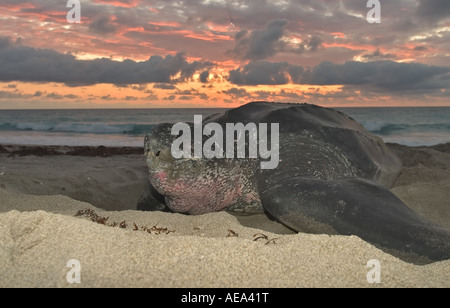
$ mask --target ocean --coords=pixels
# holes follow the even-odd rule
[[[161,123],[192,122],[195,114],[206,116],[216,113],[223,112],[227,109],[144,109],[140,110],[132,109],[103,109],[101,110],[0,110],[0,144],[33,145],[101,146],[138,147],[143,146],[144,135],[155,125]],[[419,107],[415,108],[336,108],[352,117],[366,127],[368,131],[382,138],[385,142],[396,143],[411,146],[428,146],[450,142],[450,107]]]

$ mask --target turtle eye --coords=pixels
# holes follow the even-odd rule
[[[156,157],[159,157],[161,155],[161,151],[159,151],[156,153]]]

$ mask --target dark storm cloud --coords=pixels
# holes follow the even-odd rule
[[[1,37],[0,35],[0,49],[2,49],[10,46],[11,45],[11,41],[9,37]]]
[[[292,48],[284,48],[288,50],[292,51],[299,54],[303,53],[307,51],[316,52],[322,44],[323,42],[321,38],[317,36],[313,36],[307,40],[305,40],[303,44],[299,44],[298,47]]]
[[[431,66],[417,63],[399,63],[391,61],[358,62],[350,61],[343,64],[336,64],[329,62],[324,62],[310,69],[286,63],[252,62],[236,70],[230,71],[229,81],[234,84],[241,85],[279,85],[291,83],[310,85],[332,85],[359,86],[374,91],[388,91],[390,92],[405,91],[437,90],[450,88],[450,67]]]
[[[432,22],[438,22],[442,20],[450,18],[450,4],[448,0],[419,0],[419,4],[417,8],[416,15],[420,18],[427,21]]]
[[[287,62],[279,63],[275,63],[263,61],[259,61],[257,62],[251,62],[245,66],[245,67],[230,71],[229,80],[231,83],[239,85],[277,85],[286,84],[290,81],[287,73],[291,65]]]
[[[112,21],[110,16],[99,16],[95,18],[94,18],[89,25],[89,30],[92,32],[99,34],[108,34],[116,32],[118,28],[116,25],[112,24]]]
[[[365,85],[385,90],[391,91],[446,88],[450,86],[450,80],[448,79],[450,71],[450,67],[445,67],[431,66],[415,63],[399,63],[391,61],[377,61],[365,63],[350,61],[342,65],[325,62],[313,68],[313,70],[305,72],[303,80],[304,84],[325,85]]]
[[[312,36],[310,40],[307,43],[307,49],[314,52],[315,51],[322,45],[322,39],[320,37],[316,36]]]
[[[267,25],[265,29],[261,30],[255,30],[250,33],[245,30],[238,32],[235,37],[236,42],[236,46],[232,53],[243,59],[256,60],[264,59],[274,55],[279,50],[283,48],[280,45],[280,39],[285,35],[284,29],[288,22],[285,20],[274,20]]]
[[[386,53],[382,53],[379,48],[374,52],[372,52],[366,53],[360,56],[365,60],[376,60],[391,59],[395,59],[398,57],[394,54]]]
[[[247,30],[240,30],[235,36],[236,45],[234,49],[227,52],[230,55],[245,60],[262,60],[275,55],[280,52],[302,53],[306,51],[316,52],[322,44],[322,39],[314,34],[300,44],[295,45],[291,45],[282,39],[290,36],[286,28],[288,24],[288,20],[274,20],[269,22],[263,30],[254,30],[250,32]]]
[[[213,64],[208,62],[188,62],[183,54],[179,53],[174,56],[170,55],[165,57],[153,56],[148,60],[143,62],[136,62],[128,59],[122,62],[117,62],[106,58],[93,60],[77,60],[73,55],[60,53],[47,49],[36,49],[22,46],[10,47],[0,49],[0,81],[58,82],[73,86],[106,83],[121,85],[152,83],[163,83],[180,82],[192,77],[196,71],[209,68]],[[179,73],[181,77],[177,80],[173,80]]]
[[[209,79],[209,73],[210,75],[209,71],[205,71],[201,73],[200,76],[200,81],[203,83],[207,83]]]

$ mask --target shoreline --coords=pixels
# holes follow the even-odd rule
[[[110,146],[85,146],[41,145],[28,145],[0,144],[0,154],[7,154],[13,156],[37,156],[41,157],[46,156],[61,156],[59,155],[74,156],[101,157],[108,157],[120,155],[137,155],[144,154],[144,147],[131,147],[127,146],[123,147],[117,146],[112,147]],[[432,149],[440,152],[449,153],[450,155],[450,142],[429,146],[410,146],[394,143],[385,143],[393,151],[409,148],[418,150],[423,149]]]
[[[108,157],[120,155],[144,155],[144,147],[117,147],[95,146],[52,146],[30,145],[4,145],[0,144],[0,154],[6,154],[10,157],[15,156],[23,157],[24,156],[36,156],[40,157],[49,156],[75,156],[98,157]]]

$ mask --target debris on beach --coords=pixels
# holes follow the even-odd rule
[[[109,217],[102,217],[97,214],[94,210],[88,209],[78,211],[75,217],[83,217],[87,218],[93,222],[103,225],[111,227],[116,227],[118,226],[123,229],[127,229],[128,225],[126,221],[120,223],[114,222],[109,223]],[[167,235],[176,231],[169,230],[168,228],[157,227],[158,224],[150,228],[145,226],[140,227],[135,223],[133,223],[133,231],[141,231],[156,235],[166,234]]]

